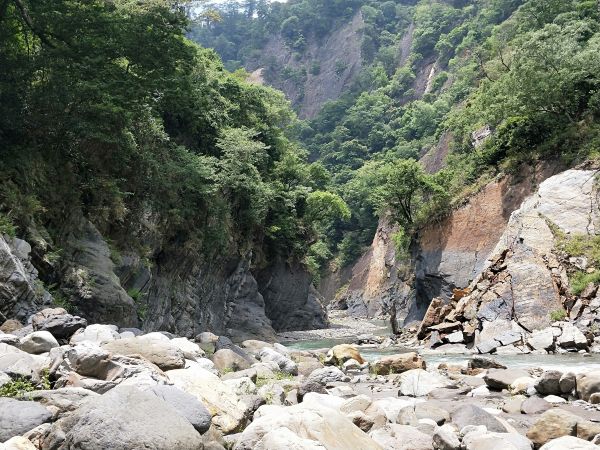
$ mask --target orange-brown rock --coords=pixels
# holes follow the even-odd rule
[[[413,369],[426,369],[426,362],[415,352],[386,356],[372,363],[371,368],[372,372],[378,375],[398,374]]]

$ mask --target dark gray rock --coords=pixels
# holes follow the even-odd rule
[[[497,390],[507,389],[517,378],[528,377],[529,375],[526,371],[517,369],[489,369],[487,373],[484,376],[484,380],[489,388]]]
[[[158,385],[150,388],[148,392],[151,392],[172,406],[178,413],[189,421],[199,433],[205,433],[211,427],[212,416],[205,406],[194,396],[183,391],[173,386],[167,385]]]
[[[508,431],[495,417],[478,406],[470,404],[462,405],[453,410],[450,414],[452,423],[453,423],[460,429],[469,425],[483,425],[487,427],[488,431],[499,432],[503,433]]]
[[[57,339],[67,339],[73,335],[78,329],[87,327],[87,321],[81,317],[70,315],[64,308],[47,308],[33,315],[32,318],[31,323],[35,331],[48,331]]]
[[[21,401],[10,398],[0,397],[0,442],[3,442],[15,436],[19,436],[46,422],[50,421],[52,414],[46,408],[35,402],[31,401]]]
[[[567,372],[562,375],[559,381],[560,390],[564,394],[571,393],[575,389],[576,385],[576,375],[571,372]]]
[[[506,369],[506,367],[498,362],[492,358],[480,356],[473,356],[470,360],[468,364],[469,368],[473,369],[477,368],[484,369],[489,369],[493,368],[498,369]]]
[[[540,394],[545,395],[561,395],[560,380],[563,374],[559,371],[553,370],[543,371],[543,375],[539,378],[534,387]]]
[[[301,401],[306,394],[310,392],[314,392],[323,394],[327,394],[325,387],[330,383],[342,381],[346,376],[342,371],[335,367],[327,367],[315,370],[314,370],[298,388],[298,400]]]
[[[196,450],[202,448],[202,441],[200,435],[187,419],[178,413],[171,405],[152,393],[144,392],[130,386],[117,386],[106,394],[91,399],[73,413],[54,423],[43,444],[43,449],[74,448],[84,448],[88,450],[127,450],[138,448],[149,450]]]

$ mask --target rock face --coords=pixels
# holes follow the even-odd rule
[[[312,56],[297,58],[293,50],[288,47],[281,36],[277,35],[270,39],[262,50],[260,59],[249,64],[247,69],[255,72],[252,77],[254,81],[262,82],[262,78],[278,89],[282,90],[297,108],[301,117],[306,118],[311,118],[315,116],[326,101],[337,99],[360,71],[362,65],[360,48],[362,35],[361,28],[365,25],[361,14],[357,13],[349,22],[334,30],[322,40],[307,36],[307,47],[304,54]],[[315,66],[319,68],[318,73],[314,71],[307,73],[304,81],[300,85],[292,80],[286,80],[279,77],[273,77],[264,67],[270,65],[269,59],[273,59],[278,67],[288,67],[292,69],[305,71],[305,67]],[[343,62],[344,69],[340,74],[340,67],[335,63],[339,61]]]
[[[179,449],[186,450],[195,450],[203,447],[200,435],[189,422],[174,409],[171,405],[152,393],[145,393],[133,387],[127,386],[118,386],[102,396],[92,398],[84,404],[72,414],[54,423],[49,435],[44,441],[44,449],[61,448],[85,448],[91,450],[101,450],[108,449],[123,450],[135,448],[141,448],[157,450]]]
[[[18,239],[13,239],[0,235],[0,311],[3,317],[14,318],[24,321],[33,313],[51,302],[51,297],[44,289],[40,289],[36,283],[38,276],[38,272],[32,264],[30,258],[31,246],[25,241]]]

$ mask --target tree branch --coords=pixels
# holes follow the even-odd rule
[[[55,48],[55,45],[47,39],[43,32],[42,32],[36,27],[28,13],[27,9],[21,0],[13,0],[14,4],[16,5],[20,12],[23,19],[32,32],[39,38],[42,43],[51,48]]]

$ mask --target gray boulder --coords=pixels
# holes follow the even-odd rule
[[[184,354],[177,346],[173,345],[168,342],[151,339],[146,339],[143,337],[136,337],[132,338],[115,340],[107,343],[102,346],[104,349],[116,354],[127,356],[140,355],[163,370],[168,370],[177,369],[185,367],[185,359]]]
[[[21,350],[31,354],[39,354],[49,352],[51,349],[59,346],[59,344],[52,334],[47,331],[36,331],[20,339],[18,346]]]
[[[21,401],[10,398],[0,397],[0,442],[4,442],[15,436],[19,436],[50,420],[53,415],[46,408],[35,402],[31,401]]]
[[[202,441],[199,434],[190,423],[169,404],[154,394],[141,391],[131,386],[117,386],[104,395],[92,398],[72,414],[54,423],[50,433],[44,441],[44,448],[84,448],[88,450],[128,450],[136,448],[151,450],[196,450],[202,448]]]
[[[19,377],[37,380],[42,369],[42,362],[38,359],[42,357],[35,357],[10,345],[0,343],[0,372],[3,372],[13,378]]]
[[[118,327],[111,325],[93,324],[79,330],[71,337],[70,342],[73,345],[81,342],[88,341],[100,345],[122,338],[118,332]]]
[[[492,358],[480,356],[474,356],[469,360],[468,367],[472,369],[489,369],[493,368],[498,369],[506,369],[506,367],[498,362]]]
[[[572,436],[564,436],[552,440],[541,447],[540,446],[540,450],[597,450],[598,446],[588,441]]]
[[[499,390],[506,389],[513,384],[513,382],[519,378],[525,377],[529,377],[529,375],[526,371],[518,369],[489,369],[485,376],[484,375],[484,380],[487,386],[492,389]]]
[[[562,375],[559,382],[560,391],[564,394],[569,394],[575,389],[576,385],[576,375],[571,372],[567,372]]]
[[[227,348],[223,348],[215,352],[212,357],[213,364],[222,372],[235,371],[245,370],[250,368],[251,364],[249,361],[232,350]]]
[[[484,426],[490,431],[503,433],[507,431],[505,427],[492,415],[476,405],[466,404],[458,407],[451,412],[451,421],[460,429],[469,425]]]
[[[83,328],[87,326],[87,321],[81,317],[70,315],[64,308],[47,308],[33,315],[31,319],[32,328],[36,331],[48,331],[57,339],[66,339],[73,335],[78,329]]]
[[[542,376],[538,380],[534,386],[537,391],[538,392],[543,395],[560,395],[562,392],[560,386],[560,380],[563,374],[559,371],[553,370],[548,370],[543,372]]]
[[[24,399],[35,401],[46,407],[54,412],[53,418],[56,419],[79,408],[83,402],[89,398],[98,396],[98,394],[86,389],[75,387],[62,388],[50,390],[42,390],[30,392],[23,395]]]
[[[205,433],[210,428],[212,419],[210,412],[207,409],[196,397],[173,386],[167,385],[158,385],[150,388],[148,391],[154,394],[172,406],[178,413],[189,421],[199,433]]]
[[[259,355],[261,362],[274,362],[278,366],[280,371],[292,375],[298,375],[298,367],[296,363],[290,359],[273,349],[269,348],[264,348],[260,351]]]

